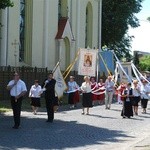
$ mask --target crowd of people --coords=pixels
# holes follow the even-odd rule
[[[130,83],[121,82],[119,85],[115,83],[112,77],[113,76],[108,76],[108,77],[104,83],[103,79],[99,79],[98,83],[96,82],[95,77],[91,77],[91,78],[87,76],[84,77],[84,81],[81,86],[81,87],[74,81],[74,77],[72,76],[71,75],[69,83],[68,81],[68,104],[72,104],[70,105],[74,106],[70,108],[74,108],[79,101],[79,94],[82,94],[82,105],[83,109],[82,114],[85,114],[85,108],[88,108],[86,113],[88,116],[89,112],[89,108],[94,106],[96,102],[101,105],[101,104],[105,104],[105,109],[111,109],[111,105],[114,98],[122,107],[121,116],[124,118],[128,117],[129,118],[133,116],[134,115],[138,115],[138,110],[139,102],[141,102],[141,106],[143,110],[142,113],[146,113],[147,104],[149,99],[150,99],[150,85],[148,81],[143,78],[140,82],[138,80],[134,80],[132,81],[134,82]],[[71,101],[72,103],[69,102]]]
[[[84,77],[84,82],[79,86],[75,80],[75,76],[70,76],[70,80],[68,82],[68,88],[66,92],[68,93],[68,103],[71,109],[77,106],[80,101],[80,95],[82,95],[82,115],[87,114],[85,115],[90,115],[90,108],[94,106],[96,102],[100,105],[104,104],[106,110],[111,109],[112,100],[115,99],[118,101],[118,104],[121,104],[122,108],[121,115],[124,118],[129,118],[134,115],[138,115],[138,107],[140,102],[143,109],[142,113],[146,113],[147,104],[150,97],[150,86],[148,81],[144,79],[141,79],[140,84],[136,79],[131,83],[120,82],[120,85],[116,84],[113,79],[112,76],[108,76],[105,82],[100,78],[97,83],[95,77],[91,77],[87,76]],[[29,97],[31,100],[31,105],[34,115],[36,115],[39,107],[41,106],[40,99],[42,94],[44,93],[46,107],[47,113],[47,122],[53,122],[54,118],[55,107],[58,107],[58,98],[55,89],[56,81],[53,77],[53,73],[50,73],[47,78],[44,80],[42,85],[39,85],[39,81],[35,80],[29,91]],[[27,90],[25,82],[21,80],[19,74],[15,73],[13,79],[8,83],[7,88],[10,92],[11,100],[11,104],[13,112],[14,120],[14,124],[13,128],[18,129],[20,125],[20,118],[22,101],[23,97],[27,92]]]

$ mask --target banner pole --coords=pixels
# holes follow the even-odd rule
[[[99,68],[99,58],[97,54],[97,84],[99,80],[98,78]]]

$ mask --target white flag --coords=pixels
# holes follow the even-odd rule
[[[55,69],[54,73],[53,71],[53,76],[56,81],[55,90],[56,93],[58,97],[59,98],[63,96],[63,92],[67,89],[67,87],[61,72],[60,70],[60,66],[58,65]]]

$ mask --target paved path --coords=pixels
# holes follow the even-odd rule
[[[30,112],[22,111],[21,128],[17,130],[10,128],[13,124],[12,112],[7,113],[4,115],[0,115],[0,150],[150,150],[150,105],[148,105],[148,109],[147,114],[141,114],[141,107],[139,110],[139,116],[135,116],[131,119],[123,119],[120,115],[121,107],[123,106],[117,104],[113,104],[111,110],[105,110],[104,106],[96,106],[90,109],[90,115],[81,115],[81,109],[76,109],[70,110],[62,105],[59,111],[55,115],[55,119],[53,123],[45,123],[47,117],[45,111],[38,112],[38,115],[34,115]]]

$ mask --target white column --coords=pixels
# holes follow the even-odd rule
[[[61,63],[62,53],[62,45],[63,39],[59,39],[58,42],[59,40],[59,60]]]
[[[43,15],[44,21],[43,36],[43,67],[48,67],[48,43],[49,45],[48,39],[49,41],[48,34],[48,28],[49,14],[49,2],[51,1],[47,0],[44,0],[44,11]]]
[[[99,0],[99,43],[98,41],[99,44],[98,45],[100,51],[102,47],[101,43],[102,29],[102,0]]]
[[[2,66],[6,66],[7,64],[7,31],[8,33],[7,28],[8,30],[7,26],[8,28],[7,22],[8,8],[5,9],[0,11],[2,12],[1,21],[2,26],[1,29],[1,42],[0,46],[1,44],[0,51],[0,55],[1,53],[0,58],[0,65]]]
[[[76,50],[77,52],[79,48],[80,34],[80,0],[78,0],[76,3],[77,12],[76,17],[76,28],[77,26],[76,31]],[[79,69],[78,68],[78,64],[76,62],[75,66],[75,70]]]

